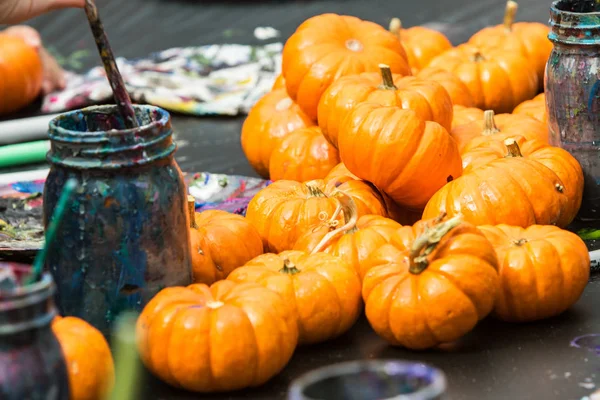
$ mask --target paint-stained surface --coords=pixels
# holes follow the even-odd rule
[[[600,12],[584,13],[575,13],[564,11],[562,2],[554,2],[551,11],[551,32],[549,37],[555,45],[547,65],[545,85],[551,140],[552,144],[567,149],[580,163],[584,172],[585,181],[583,202],[579,216],[585,218],[600,219]]]
[[[91,108],[64,114],[52,123],[48,132],[53,143],[47,159],[53,164],[44,188],[44,225],[52,213],[64,184],[68,178],[74,177],[79,185],[72,205],[67,212],[56,241],[59,245],[49,251],[46,267],[51,271],[58,287],[57,304],[62,314],[77,316],[86,320],[106,334],[115,318],[123,310],[140,310],[153,295],[166,286],[188,285],[191,281],[188,220],[186,209],[186,192],[181,171],[173,159],[175,148],[168,113],[155,107],[136,107],[137,118],[141,123],[140,129],[124,130],[123,119],[117,114],[114,106]]]

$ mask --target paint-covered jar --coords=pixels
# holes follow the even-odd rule
[[[140,128],[127,129],[115,105],[91,107],[63,114],[51,121],[49,125],[51,148],[47,157],[51,167],[44,189],[44,222],[46,226],[65,183],[69,178],[76,178],[78,185],[72,205],[68,209],[56,238],[58,245],[49,250],[46,266],[53,275],[57,286],[57,304],[62,315],[79,316],[108,336],[115,317],[124,310],[139,311],[160,290],[169,286],[184,286],[190,284],[192,279],[190,258],[189,218],[186,211],[187,193],[182,174],[174,158],[175,147],[169,113],[159,108],[150,106],[134,106]]]
[[[583,220],[600,220],[600,12],[571,12],[572,2],[562,0],[553,2],[550,11],[550,19],[551,31],[548,38],[553,42],[554,47],[547,64],[545,83],[545,88],[551,143],[568,151],[577,159],[583,168],[585,180],[583,200],[579,216]]]
[[[51,329],[51,323],[56,314],[53,297],[55,289],[51,275],[47,273],[43,274],[40,280],[32,284],[21,286],[22,279],[31,271],[31,267],[8,263],[1,263],[0,268],[11,270],[17,278],[17,286],[0,288],[0,400],[69,400],[69,387],[67,371],[60,345]]]

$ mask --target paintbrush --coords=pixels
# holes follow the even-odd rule
[[[64,214],[67,209],[67,205],[70,201],[77,186],[77,181],[72,178],[65,183],[45,234],[45,242],[43,248],[39,251],[34,260],[32,272],[25,280],[25,285],[33,283],[37,281],[41,275],[43,267],[45,263],[48,250],[53,244],[55,240],[56,234],[62,222]]]
[[[132,104],[121,75],[116,64],[114,56],[102,23],[99,17],[97,8],[93,0],[86,0],[85,5],[85,11],[102,61],[110,84],[117,107],[124,120],[126,128],[131,129],[139,126]]]

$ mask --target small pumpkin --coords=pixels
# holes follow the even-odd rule
[[[427,81],[412,77],[404,77],[400,75],[393,75],[388,65],[380,64],[381,73],[366,73],[342,78],[331,85],[324,93],[320,101],[318,119],[324,135],[331,144],[337,147],[339,132],[346,117],[358,103],[373,103],[385,106],[397,106],[401,108],[413,110],[422,119],[437,122],[446,129],[450,129],[452,118],[452,102],[448,94],[440,84],[434,81]]]
[[[285,251],[278,254],[265,254],[255,258],[233,272],[227,279],[236,282],[256,282],[281,295],[288,304],[293,305],[298,319],[299,335],[299,344],[310,344],[319,343],[339,336],[349,330],[356,321],[361,311],[361,287],[359,278],[355,270],[345,262],[337,257],[324,253],[309,254],[301,251]]]
[[[401,206],[415,210],[423,209],[430,197],[447,182],[460,176],[462,172],[461,160],[456,143],[442,126],[435,122],[423,120],[413,111],[394,106],[384,106],[372,103],[363,103],[356,106],[343,123],[338,140],[340,158],[350,172],[362,179],[369,181],[382,190]]]
[[[551,29],[545,24],[534,22],[514,22],[518,7],[518,5],[515,1],[509,0],[506,4],[504,19],[503,24],[484,28],[476,33],[469,39],[469,43],[485,48],[500,48],[505,51],[523,55],[533,67],[538,77],[540,89],[543,89],[543,82],[546,65],[553,47],[552,43],[548,38]]]
[[[531,65],[528,59],[518,53],[498,48],[479,47],[472,44],[462,44],[443,53],[432,60],[428,67],[444,69],[454,74],[468,87],[477,108],[493,110],[497,113],[509,113],[520,103],[535,96],[538,89],[538,78],[536,70]]]
[[[195,392],[205,393],[230,391],[262,385],[282,370],[291,358],[297,344],[298,332],[298,322],[291,308],[280,295],[255,283],[238,284],[225,280],[209,286],[202,284],[193,284],[187,287],[171,287],[161,290],[143,309],[136,326],[137,344],[142,362],[153,374],[169,385]]]
[[[453,105],[453,117],[452,128],[451,132],[457,127],[472,122],[480,120],[484,121],[484,111],[478,108],[472,107],[467,107],[459,105]]]
[[[232,270],[253,258],[263,253],[263,246],[261,237],[258,232],[244,217],[221,210],[206,210],[196,214],[194,207],[194,201],[193,196],[188,202],[191,220],[191,243],[192,267],[194,282],[199,283],[211,284],[227,277]]]
[[[329,13],[311,17],[301,24],[284,45],[282,56],[282,70],[288,94],[312,120],[316,120],[320,97],[331,84],[342,76],[358,74],[364,72],[377,72],[379,63],[384,63],[390,66],[392,72],[406,76],[411,74],[404,48],[396,36],[377,24],[354,17]]]
[[[291,100],[284,89],[278,89],[265,94],[251,109],[242,127],[241,136],[241,142],[242,148],[250,164],[258,174],[265,178],[269,178],[269,165],[272,152],[282,139],[290,133],[298,129],[314,125],[310,118]]]
[[[370,214],[387,215],[386,205],[378,191],[370,185],[364,182],[356,180],[350,180],[339,185],[321,180],[315,180],[303,183],[286,180],[279,180],[260,190],[249,203],[246,213],[246,218],[258,231],[262,238],[265,251],[277,253],[292,249],[296,241],[311,228],[324,221],[343,221],[342,208],[338,196],[342,193],[351,197],[355,202],[359,216]]]
[[[70,395],[70,400],[99,400],[107,398],[114,386],[115,378],[115,371],[113,359],[109,346],[103,335],[94,327],[82,319],[75,317],[64,317],[56,316],[52,322],[51,328],[61,347],[67,368],[69,381]]]
[[[472,225],[461,221],[460,217],[445,219],[441,216],[433,220],[419,221],[413,226],[404,226],[397,231],[392,243],[383,246],[369,257],[368,270],[364,278],[362,293],[366,308],[366,317],[377,334],[393,345],[402,346],[412,349],[427,349],[443,343],[453,342],[472,330],[477,323],[492,311],[498,289],[497,260],[494,249],[487,239]]]
[[[294,180],[302,182],[311,180],[324,178],[330,171],[334,167],[339,163],[338,151],[326,140],[318,126],[314,126],[299,129],[291,133],[287,136],[275,147],[271,156],[269,171],[270,179],[274,181],[283,179]]]
[[[548,142],[548,129],[546,125],[528,116],[515,114],[505,114],[495,115],[492,110],[486,110],[483,114],[483,118],[475,121],[457,126],[450,132],[452,136],[457,142],[461,154],[471,148],[477,147],[481,142],[486,142],[490,140],[497,140],[501,142],[510,137],[521,136],[527,139],[536,139],[544,142]]]
[[[285,80],[282,74],[279,74],[276,78],[272,87],[272,90],[282,89],[286,89]]]
[[[461,214],[466,221],[477,225],[490,225],[505,224],[524,227],[536,224],[565,227],[573,220],[580,206],[583,189],[583,176],[581,168],[577,161],[566,151],[535,140],[526,140],[522,137],[506,139],[504,143],[495,140],[463,154],[464,172],[462,176],[443,187],[431,198],[423,213],[423,218],[433,218],[441,212],[445,212],[452,216]]]
[[[438,31],[421,26],[415,26],[407,29],[402,27],[401,20],[397,18],[393,18],[390,23],[389,31],[398,36],[406,52],[413,75],[425,68],[434,57],[451,48],[452,44],[444,34]]]
[[[415,76],[420,79],[431,80],[436,82],[443,86],[448,93],[454,106],[460,105],[466,107],[474,107],[475,102],[467,86],[454,74],[445,70],[438,68],[432,68],[428,67],[418,72]]]
[[[19,110],[25,107],[31,103],[37,98],[41,91],[43,79],[43,66],[41,58],[37,50],[32,46],[25,42],[23,38],[13,35],[5,33],[0,33],[0,69],[2,72],[2,93],[0,97],[0,115],[8,114]]]
[[[544,92],[537,95],[537,96],[530,100],[527,100],[518,105],[513,111],[513,114],[526,115],[531,117],[546,124],[548,123],[548,116],[546,106],[546,101]]]
[[[502,320],[512,322],[525,322],[543,319],[559,315],[577,302],[584,290],[590,276],[590,257],[585,243],[574,233],[552,226],[533,225],[525,229],[506,225],[483,226],[479,228],[495,248],[499,262],[500,287],[493,315]]]
[[[402,226],[391,219],[376,215],[367,215],[357,218],[355,207],[351,198],[342,199],[344,208],[344,222],[343,226],[338,220],[333,223],[325,222],[311,229],[296,242],[294,249],[314,253],[322,251],[338,257],[354,268],[362,279],[366,272],[363,266],[365,260],[376,250],[383,245],[389,242],[394,232]]]

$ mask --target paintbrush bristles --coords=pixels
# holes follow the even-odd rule
[[[135,128],[139,126],[132,104],[121,75],[116,64],[113,52],[109,44],[107,36],[99,17],[97,8],[92,0],[86,0],[85,7],[85,11],[102,61],[112,90],[117,107],[124,120],[125,125],[127,129]]]

